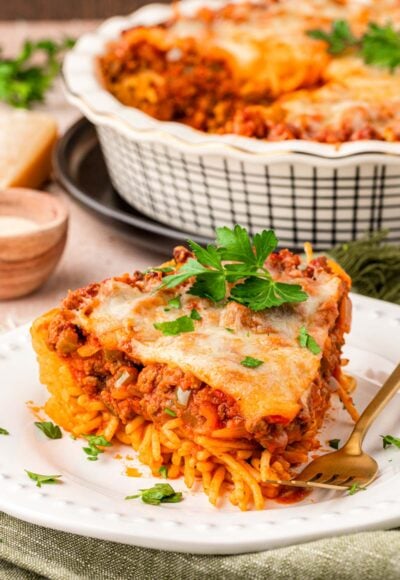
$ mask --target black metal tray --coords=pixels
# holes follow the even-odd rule
[[[111,220],[117,225],[120,232],[131,237],[134,242],[163,254],[170,254],[173,247],[183,243],[189,238],[201,244],[210,243],[210,239],[193,233],[189,233],[168,227],[144,215],[127,204],[112,186],[94,126],[87,120],[82,118],[69,128],[59,141],[54,154],[54,167],[57,180],[70,195],[103,219]]]

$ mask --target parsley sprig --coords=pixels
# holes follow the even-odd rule
[[[30,479],[36,482],[36,487],[40,487],[44,484],[53,484],[60,483],[59,479],[63,476],[61,475],[45,475],[39,474],[26,470],[25,471]]]
[[[175,492],[171,485],[167,483],[157,483],[151,488],[139,490],[137,494],[125,497],[126,500],[141,498],[143,502],[148,504],[155,505],[160,505],[160,503],[177,503],[183,500],[182,492]]]
[[[350,49],[356,50],[367,64],[378,66],[394,71],[400,64],[400,33],[396,31],[391,23],[382,26],[375,23],[369,23],[367,30],[362,36],[358,38],[354,36],[347,21],[343,20],[337,20],[332,23],[330,32],[319,29],[315,29],[307,31],[307,35],[314,39],[326,41],[328,48],[328,52],[334,55],[339,55]]]
[[[100,447],[110,447],[111,443],[103,436],[93,435],[84,435],[85,438],[88,442],[88,447],[84,447],[83,450],[88,457],[86,458],[91,461],[98,461],[98,454],[104,453],[104,449]]]
[[[286,303],[304,302],[308,296],[299,285],[283,283],[274,281],[270,273],[265,266],[265,262],[269,255],[276,249],[278,241],[273,230],[265,230],[255,235],[253,240],[245,229],[237,224],[233,230],[227,227],[221,227],[216,229],[217,243],[203,248],[194,241],[188,241],[196,259],[191,258],[182,266],[177,274],[166,276],[160,287],[173,288],[192,278],[196,279],[187,293],[208,299],[214,302],[219,302],[227,298],[228,290],[227,284],[233,284],[230,290],[229,300],[240,303],[255,311],[282,305]]]
[[[395,437],[391,435],[384,435],[386,436],[381,436],[383,445],[384,450],[385,449],[390,446],[394,446],[400,448],[400,438]]]
[[[4,428],[0,428],[0,435],[5,435],[5,436],[9,435],[9,431],[8,430]]]
[[[29,40],[25,41],[19,55],[14,59],[0,58],[0,100],[18,108],[29,108],[34,102],[43,102],[45,93],[51,86],[60,69],[61,58],[65,51],[72,47],[76,41],[68,37],[59,42],[48,39],[44,39],[34,42]],[[36,59],[39,54],[41,58],[40,62]]]

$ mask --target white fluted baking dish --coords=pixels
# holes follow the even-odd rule
[[[185,231],[213,237],[215,226],[241,224],[253,232],[263,228],[274,228],[282,246],[300,248],[305,241],[311,241],[316,249],[325,249],[339,242],[358,238],[367,231],[389,228],[391,241],[400,241],[400,144],[381,141],[354,141],[337,146],[302,140],[271,142],[233,135],[212,135],[200,132],[180,123],[159,121],[134,108],[123,105],[103,88],[96,73],[96,57],[104,52],[108,42],[119,37],[120,31],[135,25],[152,25],[166,20],[171,14],[171,6],[151,4],[126,17],[115,17],[104,22],[95,32],[83,35],[66,58],[63,69],[67,98],[95,125],[113,184],[122,197],[131,205],[151,218]],[[182,9],[191,13],[206,3],[197,0],[185,0]]]

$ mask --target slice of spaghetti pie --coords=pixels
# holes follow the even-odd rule
[[[290,479],[293,468],[307,460],[308,452],[318,447],[316,436],[330,402],[331,393],[336,391],[353,412],[341,370],[341,349],[350,325],[349,278],[337,265],[322,257],[305,261],[286,250],[273,254],[277,241],[272,231],[263,231],[252,239],[238,225],[233,231],[223,227],[217,230],[217,244],[203,249],[192,242],[190,251],[182,247],[176,248],[173,259],[162,267],[109,279],[69,293],[61,306],[38,319],[32,327],[33,342],[38,356],[42,381],[52,393],[45,410],[53,420],[76,435],[103,434],[109,441],[115,438],[137,450],[141,461],[150,466],[154,475],[167,472],[170,479],[183,475],[188,486],[199,480],[214,505],[223,492],[228,491],[232,502],[242,509],[264,507],[264,499],[288,493],[287,489],[264,482],[273,479]]]

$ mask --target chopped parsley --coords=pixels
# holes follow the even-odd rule
[[[177,309],[181,308],[181,300],[180,296],[176,296],[168,301],[167,306],[167,307],[163,310],[167,312],[173,309]]]
[[[337,450],[339,449],[340,439],[332,439],[328,441],[329,446],[334,449]]]
[[[192,320],[201,321],[202,319],[201,315],[200,314],[197,310],[193,308],[191,311],[190,317]]]
[[[298,339],[300,346],[306,348],[315,355],[319,354],[322,351],[318,344],[312,336],[308,332],[305,326],[300,328]]]
[[[44,421],[42,422],[36,422],[34,423],[36,427],[44,433],[48,438],[53,439],[61,439],[62,437],[62,433],[59,426],[54,424],[50,421]]]
[[[5,428],[0,428],[0,435],[6,435],[6,436],[10,434],[8,431],[9,430],[3,429]]]
[[[165,407],[164,412],[168,415],[172,417],[177,417],[177,416],[176,412],[171,409],[167,407]]]
[[[250,368],[256,368],[264,364],[264,361],[248,356],[246,356],[244,360],[242,360],[240,364],[243,366]]]
[[[141,498],[143,502],[148,504],[155,505],[159,505],[162,503],[177,503],[183,500],[182,492],[175,492],[171,485],[167,483],[157,483],[151,488],[145,489],[141,489],[137,494],[125,497],[126,500]]]
[[[168,470],[166,466],[163,465],[159,468],[158,472],[159,470],[160,477],[163,477],[164,479],[168,479]]]
[[[357,483],[353,483],[348,489],[348,495],[353,495],[359,492],[360,491],[364,491],[367,489],[363,487],[362,487]]]
[[[187,316],[184,316],[172,321],[158,323],[154,323],[153,327],[160,331],[166,336],[175,336],[181,333],[192,332],[195,328],[193,320]]]
[[[111,443],[103,436],[93,435],[86,435],[84,436],[88,443],[88,447],[83,447],[83,450],[88,457],[86,458],[91,461],[98,461],[98,454],[104,453],[104,450],[100,447],[110,447]]]
[[[353,34],[347,21],[343,20],[337,20],[332,23],[330,32],[320,29],[309,30],[306,34],[312,38],[326,42],[328,46],[328,52],[334,55],[339,55],[351,49],[361,56],[366,64],[372,65],[388,69],[393,72],[400,64],[400,33],[394,29],[392,24],[381,25],[370,22],[366,31],[362,36],[357,38]]]
[[[230,333],[234,333],[235,332],[234,329],[226,327],[225,330]]]
[[[381,437],[383,441],[383,448],[385,449],[388,447],[393,445],[399,448],[400,448],[400,438],[395,437],[391,435],[384,435],[386,436],[381,436]]]
[[[299,285],[283,283],[274,281],[270,273],[265,267],[265,262],[269,255],[276,249],[278,241],[273,230],[264,230],[251,238],[245,228],[237,225],[233,229],[222,227],[216,229],[217,241],[216,246],[211,244],[204,248],[192,241],[188,241],[196,259],[191,258],[180,268],[177,274],[166,276],[160,287],[173,288],[192,278],[196,279],[188,291],[189,294],[209,299],[214,302],[219,302],[227,298],[228,283],[233,285],[230,289],[229,300],[237,302],[246,306],[252,310],[257,311],[287,303],[304,302],[309,297]]]
[[[36,487],[40,487],[44,484],[51,484],[60,483],[59,479],[63,476],[61,475],[43,475],[39,474],[26,470],[25,471],[30,479],[36,482]]]

